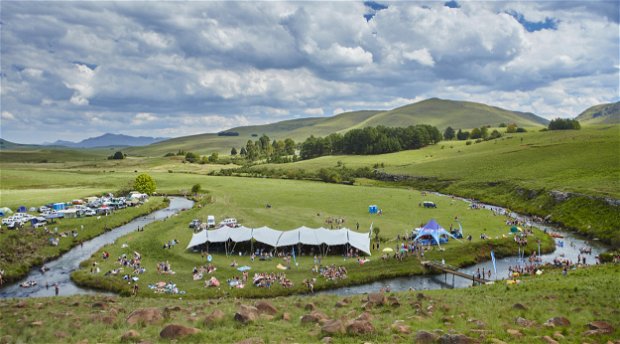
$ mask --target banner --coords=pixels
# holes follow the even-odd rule
[[[491,257],[493,265],[494,271],[494,276],[497,276],[496,263],[495,255],[493,249],[491,252]]]

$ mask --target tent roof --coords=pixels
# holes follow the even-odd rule
[[[256,241],[272,246],[277,247],[278,240],[282,232],[268,228],[270,227],[262,226],[264,227],[257,228],[253,230],[253,236]]]
[[[349,242],[347,233],[347,229],[342,229],[332,230],[325,228],[321,227],[316,230],[316,236],[319,241],[330,246],[340,245],[344,245]]]
[[[435,219],[431,219],[423,228],[424,229],[436,230],[443,229],[443,227],[442,227],[437,223]]]
[[[189,244],[188,243],[187,249],[191,248],[192,247],[198,246],[207,242],[207,233],[206,229],[201,231],[193,234]]]
[[[371,255],[370,248],[370,233],[361,233],[355,232],[347,228],[348,241],[350,245],[356,248],[361,251],[365,252],[366,254]]]
[[[299,237],[300,230],[298,229],[293,229],[295,230],[286,231],[282,232],[277,244],[277,247],[289,246],[298,244],[300,242]]]
[[[252,229],[247,227],[241,226],[240,227],[232,228],[229,227],[229,231],[230,239],[234,242],[239,242],[250,241],[252,238]]]
[[[299,242],[305,245],[320,245],[321,243],[317,237],[315,230],[312,230],[314,229],[303,226],[299,228],[298,227],[299,233]]]
[[[424,227],[420,228],[417,235],[414,240],[415,241],[419,239],[420,237],[424,236],[429,235],[434,238],[439,246],[439,237],[442,235],[447,235],[455,239],[457,239],[456,237],[447,231],[442,227],[432,218]]]

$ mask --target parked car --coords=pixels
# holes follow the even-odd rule
[[[38,212],[40,213],[44,213],[49,211],[52,209],[46,206],[42,206],[38,208]]]
[[[215,217],[212,215],[208,215],[207,220],[207,225],[210,229],[211,228],[215,227]]]
[[[202,222],[198,219],[195,219],[190,222],[189,227],[190,228],[194,229],[199,227],[201,223]]]

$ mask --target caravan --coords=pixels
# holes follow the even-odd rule
[[[214,228],[215,226],[215,217],[212,215],[208,215],[207,220],[207,226],[210,228]]]

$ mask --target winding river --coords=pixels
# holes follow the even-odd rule
[[[39,268],[33,268],[27,276],[17,282],[0,289],[0,297],[42,297],[55,295],[54,283],[59,283],[59,295],[94,294],[106,294],[99,291],[81,288],[72,282],[70,274],[79,267],[80,262],[89,258],[103,246],[112,243],[118,238],[147,225],[155,221],[161,220],[179,212],[183,209],[190,209],[193,205],[193,201],[180,197],[171,197],[169,206],[165,208],[135,219],[130,222],[83,243],[83,245],[75,247],[57,259],[44,264],[50,269],[43,274]],[[21,288],[20,283],[32,280],[36,281],[37,285],[30,288]],[[47,283],[50,288],[45,288]]]
[[[193,202],[182,197],[171,197],[170,205],[166,208],[136,219],[125,225],[118,227],[113,230],[84,243],[82,247],[77,246],[57,259],[45,264],[50,270],[43,275],[37,267],[20,281],[0,289],[0,297],[34,297],[53,296],[55,292],[53,285],[59,283],[59,295],[92,294],[105,294],[104,292],[81,288],[74,284],[70,278],[70,274],[79,267],[80,262],[89,258],[104,245],[112,243],[118,238],[148,224],[165,218],[193,206]],[[374,282],[357,286],[353,286],[324,291],[319,293],[342,295],[359,294],[378,291],[383,288],[388,288],[393,291],[441,289],[446,288],[459,288],[471,286],[472,282],[464,278],[448,276],[441,274],[403,277]],[[588,246],[592,248],[592,253],[586,256],[587,264],[595,264],[595,256],[605,251],[606,246],[599,242],[581,238],[574,234],[545,224],[537,223],[531,218],[513,213],[512,216],[531,224],[540,230],[551,231],[562,234],[564,238],[556,240],[556,250],[550,254],[542,255],[542,263],[550,263],[559,255],[576,262],[581,247]],[[508,267],[522,264],[518,257],[508,257],[496,260],[497,274],[493,273],[491,279],[500,280],[508,277]],[[460,269],[463,273],[474,274],[478,269],[487,271],[493,268],[492,262],[488,261]],[[18,284],[31,280],[37,281],[37,286],[29,288],[21,288]],[[502,213],[508,211],[500,207],[476,203],[489,210],[493,210]],[[469,200],[454,197],[459,200],[470,202]],[[45,288],[46,282],[50,288]]]

